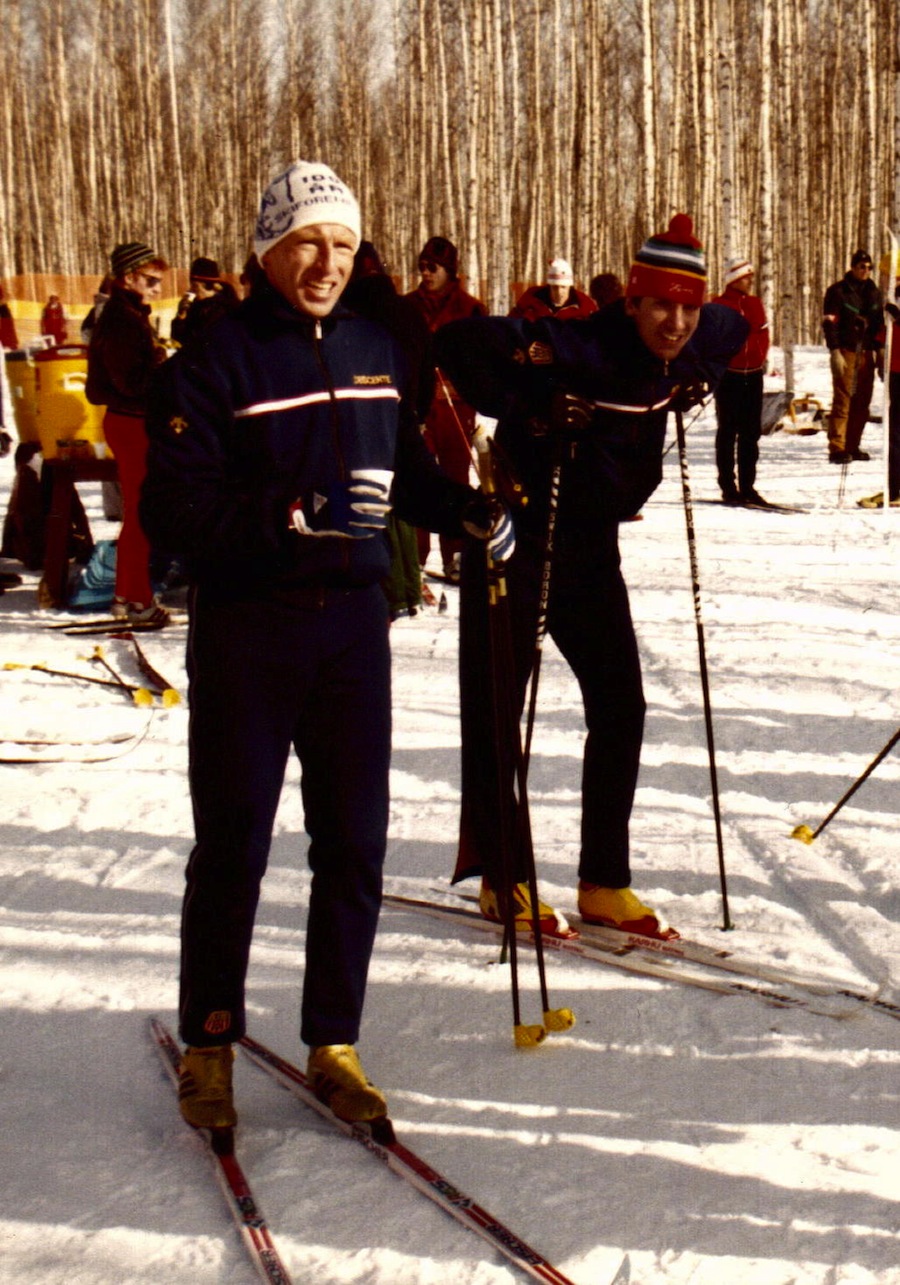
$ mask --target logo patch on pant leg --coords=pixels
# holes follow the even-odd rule
[[[214,1036],[223,1034],[230,1029],[232,1022],[232,1015],[230,1011],[224,1010],[211,1012],[205,1021],[203,1028],[206,1033]]]

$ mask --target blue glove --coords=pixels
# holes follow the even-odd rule
[[[501,505],[500,511],[491,528],[488,538],[488,550],[492,561],[496,564],[505,563],[514,553],[516,543],[514,525],[510,512],[505,505]]]
[[[462,527],[475,538],[487,541],[488,550],[493,562],[502,563],[511,557],[515,548],[515,530],[510,512],[504,503],[494,494],[487,495],[479,491],[468,503],[462,515]]]
[[[315,490],[297,499],[289,508],[289,522],[301,535],[318,537],[369,538],[386,528],[387,516],[391,510],[390,493],[393,477],[392,471],[379,469],[360,469],[351,471],[349,482],[334,483],[321,491]]]

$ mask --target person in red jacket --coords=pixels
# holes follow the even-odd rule
[[[15,323],[8,305],[5,300],[5,290],[0,284],[0,345],[5,351],[17,350],[19,346]]]
[[[62,346],[66,343],[68,332],[66,315],[61,301],[58,295],[51,294],[42,312],[41,321],[41,335],[52,339],[55,346]]]
[[[418,265],[421,278],[419,286],[404,297],[412,302],[433,334],[447,322],[486,315],[486,307],[463,289],[458,277],[458,252],[456,246],[444,237],[434,236],[427,241],[421,252]],[[436,368],[435,394],[425,422],[425,440],[446,475],[458,482],[468,483],[471,461],[471,443],[475,425],[475,412],[461,397],[445,374]],[[441,534],[439,538],[444,573],[451,581],[458,582],[461,541]],[[418,530],[418,550],[420,565],[425,567],[430,548],[430,532]]]
[[[750,324],[750,332],[745,343],[734,356],[715,394],[717,416],[716,453],[718,480],[724,503],[731,505],[757,505],[766,503],[755,489],[763,398],[763,374],[770,341],[767,318],[761,299],[752,293],[753,265],[744,258],[732,258],[725,265],[725,291],[712,301],[736,310]],[[737,466],[737,482],[735,482],[735,455]]]
[[[597,310],[597,305],[590,296],[576,289],[572,270],[566,259],[556,258],[549,263],[546,283],[540,286],[531,287],[522,294],[508,316],[533,321],[546,317],[554,317],[560,320],[583,319]]]

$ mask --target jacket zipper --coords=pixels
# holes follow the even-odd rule
[[[323,330],[321,320],[317,318],[314,325],[313,345],[317,361],[330,401],[330,415],[332,438],[335,456],[338,464],[340,481],[347,481],[347,469],[341,445],[338,405],[333,382],[321,348],[323,337]],[[341,541],[341,560],[345,567],[349,566],[349,549],[346,541]]]

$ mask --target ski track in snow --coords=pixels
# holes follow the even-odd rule
[[[579,1025],[528,1053],[513,1049],[508,975],[490,938],[387,907],[375,949],[361,1050],[370,1076],[386,1090],[400,1137],[582,1285],[607,1285],[627,1250],[637,1285],[898,1285],[900,1023],[857,1008],[846,1022],[642,978],[549,952],[551,1002],[574,1007]],[[897,729],[900,628],[896,599],[900,512],[860,511],[855,500],[882,488],[882,427],[870,423],[863,441],[873,460],[850,468],[843,507],[837,508],[839,471],[826,463],[825,433],[763,437],[757,488],[770,499],[807,507],[804,516],[731,509],[701,502],[717,495],[710,409],[689,426],[688,447],[733,932],[724,935],[678,454],[668,452],[664,481],[639,522],[622,527],[623,562],[641,648],[649,715],[632,829],[635,887],[685,933],[762,962],[814,972],[896,999],[900,988],[900,894],[897,890],[898,752],[891,753],[811,847],[789,838],[795,824],[818,824]],[[187,713],[158,707],[144,740],[110,762],[0,765],[4,804],[0,844],[0,1081],[4,1104],[0,1285],[247,1285],[255,1278],[207,1164],[181,1125],[145,1028],[153,1011],[174,1026],[180,899],[192,825],[185,773]],[[511,1285],[522,1278],[511,1266],[240,1059],[236,1068],[240,1158],[295,1282],[377,1285]],[[417,897],[446,884],[452,867],[459,797],[455,590],[447,589],[447,615],[428,609],[393,626],[395,721],[388,889]],[[248,999],[253,1033],[294,1060],[308,888],[298,767],[289,765],[254,940]],[[545,648],[530,784],[536,854],[544,895],[573,912],[584,735],[577,686],[550,642]],[[148,716],[116,692],[15,669],[0,684],[0,738],[101,742],[142,728]],[[46,630],[58,614],[37,609],[34,574],[0,598],[0,659],[98,673],[88,656],[98,641],[129,682],[141,680],[126,645]],[[183,628],[141,638],[150,661],[185,692]],[[798,351],[796,388],[831,399],[825,350]],[[524,1020],[539,1016],[533,958],[521,952]],[[81,488],[96,538],[115,532],[101,517],[98,487]],[[0,459],[0,496],[5,510],[13,467]]]

